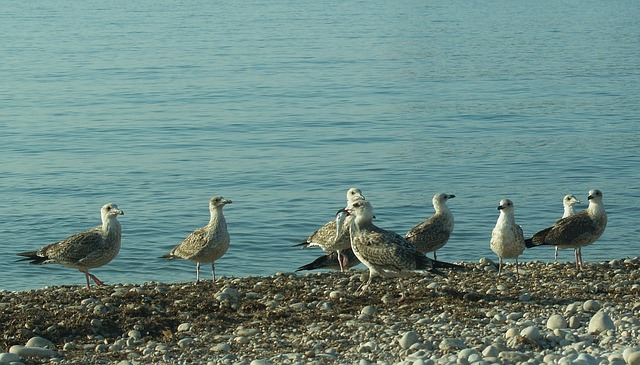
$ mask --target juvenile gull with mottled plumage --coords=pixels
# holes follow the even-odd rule
[[[370,273],[368,281],[362,288],[363,293],[371,283],[374,276],[378,275],[384,277],[396,277],[405,275],[415,270],[428,269],[433,269],[432,260],[417,251],[414,245],[409,242],[403,237],[394,232],[382,229],[373,224],[373,209],[371,203],[365,200],[361,200],[353,203],[350,207],[345,209],[346,213],[354,217],[350,224],[351,247],[359,260],[369,268]],[[400,282],[402,298],[404,298],[404,293]]]
[[[27,257],[18,261],[31,260],[31,264],[49,264],[53,263],[76,269],[85,274],[87,287],[90,287],[90,278],[98,285],[105,285],[97,277],[89,273],[89,269],[100,267],[112,261],[118,254],[121,244],[121,226],[116,217],[125,213],[119,209],[116,204],[111,203],[102,206],[101,213],[102,225],[92,229],[72,235],[64,240],[44,246],[36,251],[18,253],[17,255]]]
[[[435,212],[431,217],[412,228],[405,236],[408,241],[415,245],[418,252],[425,254],[432,251],[434,255],[434,260],[437,259],[436,251],[444,246],[449,239],[454,227],[454,218],[452,213],[446,204],[447,200],[456,196],[443,193],[433,195],[432,202]]]
[[[492,233],[490,243],[490,248],[499,256],[499,274],[502,274],[503,258],[515,258],[516,264],[516,274],[519,278],[518,256],[525,250],[524,234],[521,227],[515,223],[514,207],[513,202],[508,199],[502,199],[499,204],[498,208],[500,214]]]
[[[348,257],[341,254],[342,251],[350,248],[350,241],[349,230],[342,227],[348,227],[352,219],[348,218],[343,220],[331,220],[313,233],[303,242],[296,245],[307,248],[316,246],[322,248],[326,253],[336,252],[341,271],[345,271],[349,267]],[[365,199],[360,189],[354,188],[350,188],[347,192],[347,209],[353,202]]]
[[[215,261],[221,258],[226,252],[230,244],[230,236],[227,229],[227,224],[223,212],[223,207],[233,202],[220,196],[215,196],[209,200],[210,220],[206,226],[197,229],[188,235],[184,241],[171,250],[171,252],[161,257],[168,259],[180,258],[192,261],[196,261],[196,272],[197,270],[196,282],[200,281],[200,267],[202,263],[211,263],[213,281],[216,281],[215,266]]]
[[[582,202],[576,198],[573,194],[569,194],[564,196],[563,201],[563,214],[562,218],[566,218],[575,214],[574,206]],[[580,246],[574,249],[575,258],[576,262],[576,266],[578,266],[578,258],[581,254]],[[554,262],[557,262],[559,247],[555,246]]]
[[[577,248],[589,245],[597,241],[604,232],[607,224],[607,214],[603,202],[603,195],[601,191],[597,189],[592,189],[588,195],[589,204],[586,209],[572,216],[560,219],[552,226],[538,232],[525,242],[528,248],[543,245],[553,245],[562,248]],[[579,256],[579,268],[582,269],[582,258],[580,251]]]

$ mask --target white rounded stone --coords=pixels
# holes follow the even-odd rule
[[[492,345],[488,345],[482,352],[482,356],[486,358],[487,357],[497,357],[499,354],[499,349]]]
[[[403,335],[398,341],[400,345],[403,349],[407,349],[411,347],[415,343],[419,342],[419,338],[418,334],[414,331],[409,331],[403,334]]]
[[[628,355],[627,361],[626,361],[628,365],[640,365],[640,351],[636,351]]]
[[[520,333],[521,336],[530,341],[536,342],[541,339],[541,334],[539,329],[535,326],[531,326],[524,328]]]
[[[554,314],[548,318],[546,325],[546,327],[553,330],[558,329],[566,329],[568,325],[567,321],[562,314]]]
[[[622,353],[623,360],[628,363],[629,361],[629,356],[633,353],[639,351],[640,351],[640,348],[632,347],[628,347],[623,350]]]
[[[50,341],[44,338],[36,336],[29,339],[27,343],[26,344],[27,347],[38,347],[47,348],[53,345],[54,344]]]
[[[615,329],[615,326],[612,320],[606,311],[600,310],[592,317],[589,323],[587,332],[591,334],[599,334],[606,331]]]
[[[30,357],[49,358],[55,356],[55,352],[49,349],[37,347],[31,347],[15,345],[10,348],[9,352],[17,355],[21,357]]]
[[[183,323],[179,325],[177,329],[179,333],[180,332],[183,332],[190,331],[192,326],[191,323]]]

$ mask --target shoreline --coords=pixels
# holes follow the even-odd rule
[[[424,363],[557,363],[561,361],[594,360],[598,363],[627,364],[625,358],[637,353],[640,360],[640,257],[585,264],[584,271],[577,271],[573,263],[521,262],[520,281],[516,280],[514,264],[509,262],[500,278],[491,260],[483,259],[476,263],[462,263],[464,270],[445,270],[447,278],[420,273],[402,279],[407,298],[399,302],[398,279],[375,279],[366,295],[353,294],[367,276],[367,270],[340,272],[279,273],[269,276],[219,278],[216,282],[166,284],[154,282],[139,284],[115,284],[102,287],[58,286],[14,292],[0,291],[3,354],[36,338],[42,338],[52,343],[45,346],[53,350],[44,358],[21,356],[23,364],[46,362],[60,364],[123,364],[188,363],[224,364],[297,363],[369,363],[410,364],[420,360]]]

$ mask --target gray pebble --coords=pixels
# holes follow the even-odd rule
[[[583,305],[583,309],[588,312],[595,312],[599,311],[602,307],[601,303],[599,301],[593,300],[586,300]]]
[[[237,330],[237,335],[240,336],[245,336],[250,337],[248,336],[253,336],[259,333],[260,331],[259,329],[249,328],[242,328]]]
[[[11,353],[0,353],[0,363],[7,363],[19,362],[21,359],[19,355]]]
[[[137,330],[132,330],[128,332],[128,337],[134,339],[134,340],[138,340],[142,338],[141,332]]]
[[[464,342],[460,339],[456,338],[446,338],[441,341],[439,345],[439,349],[445,351],[445,352],[452,351],[456,351],[467,347]]]
[[[529,356],[523,353],[515,351],[503,351],[499,353],[499,358],[512,363],[520,363],[529,360]]]
[[[177,343],[180,348],[185,348],[190,347],[194,340],[192,339],[194,338],[187,337],[182,339]]]
[[[361,310],[361,314],[365,314],[370,316],[376,313],[377,313],[377,308],[376,308],[372,306],[366,306]]]
[[[215,352],[227,352],[231,350],[231,346],[229,344],[225,343],[219,343],[221,344],[217,344],[212,347],[211,350]]]
[[[254,360],[249,364],[252,365],[270,365],[272,364],[268,361],[263,359],[258,359],[260,360]]]

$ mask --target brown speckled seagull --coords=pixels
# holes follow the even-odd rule
[[[118,208],[116,204],[111,203],[102,206],[101,213],[102,225],[93,229],[75,234],[61,241],[47,245],[36,251],[17,253],[24,258],[18,261],[31,260],[31,264],[59,264],[70,268],[74,268],[85,274],[87,287],[90,287],[90,278],[98,285],[105,285],[97,277],[89,273],[89,269],[100,267],[112,261],[118,254],[121,244],[121,226],[116,217],[125,213]]]
[[[350,248],[351,245],[348,226],[352,220],[349,218],[331,220],[313,233],[303,242],[296,245],[305,248],[317,246],[321,248],[328,253],[336,252],[339,266],[341,271],[344,271],[351,266],[348,261],[348,256],[342,255],[341,252]],[[365,199],[360,189],[354,188],[350,188],[347,192],[347,208],[349,208],[353,202]]]
[[[514,206],[512,201],[508,199],[502,199],[497,208],[500,212],[498,219],[492,233],[490,243],[491,249],[499,256],[499,275],[502,273],[503,258],[515,258],[516,264],[516,274],[519,278],[518,256],[525,250],[525,242],[522,228],[515,223]]]
[[[200,267],[202,263],[206,264],[211,263],[213,281],[216,281],[215,266],[215,261],[221,258],[226,252],[230,244],[230,236],[228,232],[225,218],[223,214],[223,207],[233,202],[220,196],[215,196],[209,200],[210,220],[206,226],[197,229],[187,236],[184,241],[171,250],[171,252],[161,257],[168,259],[180,258],[191,261],[196,261],[196,282],[200,281]]]
[[[371,283],[374,276],[391,277],[405,276],[415,270],[433,269],[432,260],[417,251],[415,246],[397,233],[380,228],[373,224],[373,209],[371,203],[365,200],[360,200],[353,203],[350,207],[346,208],[345,212],[353,217],[350,226],[351,248],[360,261],[369,268],[370,274],[367,283],[362,286],[363,293]],[[400,282],[401,298],[404,298],[402,282]]]
[[[564,196],[563,201],[563,214],[562,219],[576,214],[574,206],[582,202],[576,198],[573,194],[569,194]],[[581,253],[580,247],[574,249],[575,258],[576,262],[576,265],[578,265],[578,258]],[[559,247],[555,246],[554,262],[557,262]]]
[[[589,245],[597,241],[604,232],[607,224],[607,214],[603,202],[603,195],[601,191],[597,189],[592,189],[588,195],[589,204],[586,209],[572,216],[560,219],[552,226],[538,232],[530,239],[526,240],[527,247],[533,247],[543,245],[553,245],[562,248],[577,248]],[[582,269],[582,258],[580,251],[579,256],[579,269]]]
[[[452,213],[446,204],[446,201],[456,196],[443,193],[433,195],[432,202],[435,212],[431,217],[412,228],[405,236],[408,241],[415,245],[418,252],[425,254],[429,252],[433,252],[434,260],[437,259],[436,251],[444,246],[449,239],[454,227],[454,218]]]

